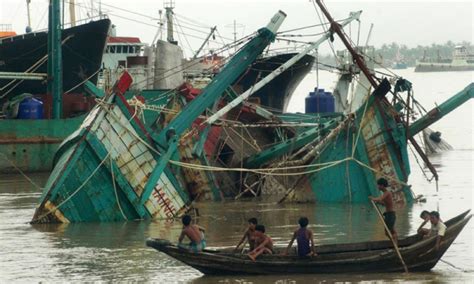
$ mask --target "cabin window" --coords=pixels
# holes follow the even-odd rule
[[[109,53],[115,53],[115,46],[110,46],[108,47],[109,49]]]

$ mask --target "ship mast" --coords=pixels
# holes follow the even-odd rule
[[[62,61],[61,38],[60,8],[60,0],[49,0],[48,41],[48,80],[47,91],[48,95],[52,95],[53,103],[53,119],[60,119],[62,115],[62,94],[63,90],[62,81]]]
[[[26,31],[28,34],[31,30],[32,24],[31,26],[31,21],[30,6],[31,0],[26,0],[27,6],[27,11],[28,25],[26,29]]]
[[[75,9],[75,0],[70,0],[69,3],[69,9],[70,17],[71,27],[74,27],[76,22]]]

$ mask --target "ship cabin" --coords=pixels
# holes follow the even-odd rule
[[[135,37],[123,37],[109,36],[107,43],[105,52],[103,58],[103,64],[105,68],[115,69],[121,67],[127,68],[127,57],[133,57],[141,56],[143,55],[146,44],[142,43],[139,38]]]
[[[453,54],[453,59],[458,60],[465,60],[469,63],[474,63],[474,53],[469,53],[469,52],[465,46],[455,46],[455,48]]]

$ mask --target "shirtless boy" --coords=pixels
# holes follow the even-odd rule
[[[178,240],[178,246],[181,248],[187,249],[197,253],[203,250],[206,246],[206,242],[204,236],[204,229],[197,225],[191,224],[192,219],[190,215],[184,215],[182,218],[183,228],[180,236]],[[182,242],[185,236],[190,240],[190,244],[183,244]]]

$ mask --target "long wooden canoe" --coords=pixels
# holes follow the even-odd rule
[[[295,255],[282,256],[277,253],[273,255],[261,255],[255,263],[244,254],[236,254],[230,251],[220,250],[205,250],[199,253],[195,253],[179,248],[168,240],[156,239],[148,239],[146,245],[172,257],[196,269],[205,274],[282,274],[297,273],[301,274],[316,273],[397,272],[402,272],[404,269],[390,241],[377,241],[358,243],[322,245],[315,247],[318,255],[314,257],[299,257]],[[438,250],[435,249],[436,236],[425,238],[415,235],[399,240],[399,249],[410,272],[417,271],[428,271],[433,268],[471,218],[472,214],[467,211],[445,222],[447,226],[446,234],[442,239]]]

